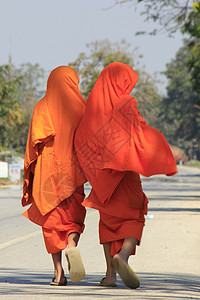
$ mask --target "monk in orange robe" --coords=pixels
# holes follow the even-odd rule
[[[176,163],[169,146],[164,136],[155,128],[148,126],[138,110],[136,99],[129,95],[138,80],[138,76],[131,66],[122,63],[116,62],[110,64],[102,71],[89,96],[86,103],[86,110],[75,136],[75,148],[79,162],[92,187],[91,194],[81,203],[85,206],[98,209],[100,214],[99,229],[100,242],[103,246],[107,265],[106,276],[99,283],[103,286],[116,286],[116,271],[127,286],[134,289],[140,286],[140,280],[127,263],[129,256],[135,254],[136,245],[140,244],[147,211],[148,200],[142,189],[139,173],[147,177],[158,174],[174,175],[177,171]]]
[[[61,66],[54,69],[48,78],[46,94],[35,106],[30,126],[26,149],[24,167],[24,180],[22,204],[24,206],[31,204],[30,208],[23,213],[24,216],[42,227],[43,234],[47,252],[51,253],[54,265],[54,277],[50,285],[66,285],[67,282],[61,262],[62,252],[68,245],[66,255],[69,265],[69,272],[71,281],[76,282],[84,278],[85,271],[77,245],[79,240],[80,235],[84,229],[84,222],[86,210],[81,204],[84,198],[84,193],[83,184],[87,181],[81,170],[76,157],[73,144],[75,132],[84,113],[85,109],[85,102],[79,91],[79,78],[76,72],[72,68],[65,66]]]

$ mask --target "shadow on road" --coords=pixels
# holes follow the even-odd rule
[[[163,201],[167,200],[168,201],[185,201],[189,202],[194,201],[200,201],[200,195],[168,195],[168,196],[166,200],[166,195],[162,196],[163,195],[158,195],[155,197],[153,197],[151,196],[147,198],[151,201],[157,200],[156,201],[160,200]]]
[[[200,208],[179,208],[171,207],[173,208],[165,207],[167,208],[160,207],[158,208],[149,208],[148,211],[151,212],[198,212],[198,213],[200,212]]]
[[[130,291],[132,299],[138,299],[140,294],[142,300],[144,295],[148,295],[148,299],[164,299],[159,297],[160,294],[164,295],[168,298],[174,299],[176,295],[180,299],[185,299],[184,296],[200,292],[200,277],[186,274],[180,274],[172,273],[174,274],[154,273],[138,273],[141,283],[141,287],[134,291],[125,287],[121,280],[118,278],[118,287],[112,289],[99,286],[99,282],[103,275],[99,273],[97,274],[88,274],[83,281],[76,283],[71,283],[68,278],[68,286],[60,287],[53,287],[49,285],[52,274],[48,273],[43,274],[40,272],[31,273],[21,269],[5,269],[0,269],[0,295],[15,295],[19,296],[28,295],[53,295],[64,296],[69,295],[70,297],[85,296],[102,297],[103,298],[110,295],[115,295],[116,298],[130,299]]]

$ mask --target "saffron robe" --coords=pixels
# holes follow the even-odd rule
[[[84,226],[85,208],[82,207],[81,203],[84,198],[83,190],[78,198],[78,202],[76,201],[80,189],[86,181],[86,179],[79,165],[74,149],[74,135],[85,110],[85,102],[79,91],[79,78],[76,72],[72,68],[65,66],[60,66],[53,70],[48,78],[46,95],[36,104],[33,114],[29,131],[25,155],[24,170],[24,179],[22,203],[23,207],[31,203],[31,207],[23,215],[46,229],[59,231],[66,230],[66,225],[64,229],[61,224],[51,221],[57,212],[58,220],[66,219],[65,210],[69,212],[71,203],[76,202],[76,207],[77,215],[81,212],[82,217],[77,219],[81,220],[79,223],[79,232],[82,232]],[[76,217],[72,222],[76,228]],[[62,214],[62,219],[59,214]]]
[[[88,198],[84,200],[83,205],[95,208],[100,211],[100,229],[102,224],[107,224],[107,229],[114,233],[115,237],[110,238],[108,232],[104,237],[100,230],[100,241],[103,243],[112,239],[118,240],[123,238],[116,230],[116,226],[112,227],[117,221],[119,226],[124,222],[132,215],[132,219],[135,220],[136,213],[134,205],[135,202],[141,201],[141,205],[138,209],[138,224],[142,221],[144,226],[144,214],[147,213],[147,201],[146,197],[143,193],[139,177],[135,181],[135,188],[130,187],[129,192],[123,193],[127,188],[127,175],[129,179],[136,174],[141,174],[145,176],[151,176],[157,174],[165,174],[169,176],[175,174],[177,170],[175,161],[169,146],[163,134],[155,128],[148,126],[137,108],[136,98],[129,95],[138,80],[138,76],[131,66],[121,63],[115,62],[104,68],[96,82],[87,100],[85,113],[81,121],[75,136],[75,147],[78,159],[86,177],[92,185],[92,190]],[[140,196],[131,197],[134,190],[139,192]],[[134,233],[131,236],[137,235],[139,240],[142,234]],[[124,230],[124,237],[125,239],[127,230]],[[134,173],[131,176],[129,172]]]

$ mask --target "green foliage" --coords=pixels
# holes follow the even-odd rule
[[[188,160],[190,161],[186,162],[185,166],[197,168],[200,168],[200,161],[198,160]]]
[[[19,69],[13,69],[13,74],[22,78],[21,84],[19,88],[18,93],[19,100],[21,104],[26,112],[29,123],[30,122],[35,104],[40,100],[45,93],[44,88],[44,69],[39,66],[39,64],[31,65],[33,64],[27,63],[26,64],[22,64]]]
[[[141,113],[145,118],[149,124],[154,125],[157,121],[156,117],[158,112],[157,106],[160,101],[160,97],[156,86],[157,80],[145,72],[144,68],[140,68],[139,64],[139,60],[142,56],[137,53],[137,49],[130,49],[130,45],[123,40],[119,43],[111,43],[107,40],[97,41],[87,45],[90,51],[88,55],[84,53],[80,53],[76,61],[68,64],[76,70],[79,75],[80,79],[80,88],[81,92],[86,100],[95,83],[102,69],[111,63],[116,61],[124,63],[132,66],[139,76],[139,81],[136,86],[133,90],[133,94],[137,99]]]
[[[15,69],[12,65],[12,73],[9,66],[0,66],[0,138],[0,151],[3,149],[13,149],[22,153],[25,151],[27,137],[31,118],[33,109],[37,101],[41,98],[42,92],[40,88],[41,86],[41,80],[44,76],[44,71],[38,66],[40,65],[23,64],[19,69]]]
[[[148,34],[154,35],[158,33],[167,32],[170,36],[174,34],[177,30],[182,28],[188,20],[188,17],[191,11],[194,11],[192,6],[194,1],[192,0],[134,0],[118,0],[114,2],[117,4],[133,3],[135,7],[141,8],[141,15],[145,16],[145,21],[151,20],[160,25]],[[138,34],[143,34],[147,32],[138,32]]]
[[[18,96],[18,89],[21,82],[21,77],[15,78],[11,78],[10,74],[10,70],[8,65],[2,65],[4,66],[0,66],[0,150],[2,150],[4,146],[9,146],[7,137],[9,136],[10,132],[10,130],[16,122],[20,122],[21,120],[19,112],[20,108]]]
[[[199,96],[196,100],[196,103],[199,107],[200,103],[200,38],[200,1],[188,0],[124,0],[114,2],[117,4],[133,3],[135,7],[141,8],[141,14],[145,17],[145,21],[153,20],[158,26],[152,31],[148,34],[155,34],[164,32],[171,36],[179,30],[183,33],[189,34],[189,43],[187,45],[190,55],[185,63],[188,63],[191,78],[192,86],[193,91],[197,93]],[[148,32],[139,32],[136,34],[143,34]]]
[[[123,40],[119,43],[111,44],[108,40],[96,41],[90,44],[86,44],[90,52],[88,56],[84,53],[80,53],[77,59],[73,62],[68,65],[76,70],[79,75],[80,79],[80,88],[82,95],[86,100],[95,83],[100,73],[103,69],[105,67],[109,64],[116,61],[125,63],[133,66],[133,52],[129,52],[130,45]]]
[[[29,126],[34,106],[41,98],[44,94],[43,86],[44,71],[39,65],[23,64],[17,69],[12,66],[12,75],[8,66],[0,66],[0,73],[0,129],[1,139],[0,150],[5,149],[13,150],[24,153],[25,149]],[[138,73],[140,79],[134,90],[134,94],[137,98],[141,112],[152,125],[156,118],[157,113],[156,106],[160,99],[155,85],[156,81],[148,74],[143,69],[139,68],[139,63],[140,55],[137,54],[137,49],[130,49],[130,45],[125,42],[111,44],[108,40],[94,42],[86,46],[91,50],[88,56],[84,53],[80,53],[76,61],[69,64],[76,69],[81,80],[80,87],[82,93],[86,100],[100,73],[104,67],[113,62],[118,61],[131,65]]]
[[[140,70],[137,70],[139,75],[139,80],[136,86],[133,90],[133,96],[135,96],[137,100],[138,104],[138,109],[140,110],[142,117],[146,120],[147,124],[155,127],[160,128],[160,122],[158,118],[158,115],[160,111],[160,105],[162,100],[162,96],[159,94],[158,89],[156,85],[159,81],[156,79],[156,75],[152,76],[147,73],[143,70],[138,69]]]
[[[27,63],[21,65],[20,68],[13,70],[13,73],[18,75],[22,77],[23,79],[20,86],[18,90],[18,95],[22,110],[21,115],[22,113],[22,123],[18,131],[18,144],[13,142],[13,145],[18,151],[25,152],[26,142],[28,134],[30,122],[31,120],[34,107],[39,100],[45,95],[44,86],[45,88],[44,79],[45,75],[44,69],[39,66],[39,64],[33,64]]]
[[[198,98],[198,94],[192,90],[192,78],[190,70],[187,64],[188,58],[190,54],[187,47],[188,41],[185,41],[185,45],[177,53],[176,58],[171,61],[167,66],[167,69],[165,73],[168,79],[167,94],[162,103],[161,109],[160,118],[162,122],[162,130],[165,135],[170,143],[187,150],[187,153],[190,158],[197,156],[200,158],[199,144],[200,132],[200,119],[198,111],[194,106]]]
[[[9,66],[7,65],[3,65],[5,66],[0,66],[0,103],[1,107],[0,112],[0,116],[1,118],[7,115],[11,109],[15,108],[18,102],[17,95],[17,91],[20,81],[21,78],[11,78],[10,75],[9,70]]]
[[[188,20],[185,24],[182,30],[185,33],[189,33],[190,37],[190,41],[187,46],[190,52],[190,55],[187,62],[189,66],[191,72],[192,80],[192,86],[194,91],[198,93],[199,97],[196,102],[196,104],[200,105],[200,2],[198,1],[197,1],[193,3],[193,10],[189,15]]]
[[[193,0],[136,0],[117,0],[114,5],[120,5],[132,2],[134,6],[139,8],[141,12],[141,15],[145,16],[145,21],[151,20],[159,25],[159,26],[155,28],[147,34],[154,35],[158,33],[167,32],[169,36],[172,36],[177,30],[182,28],[187,20],[188,19],[188,15],[192,9]],[[136,34],[143,34],[148,33],[145,31],[141,31]]]
[[[200,40],[198,40],[196,39],[191,45],[190,43],[191,53],[191,54],[188,60],[188,62],[191,72],[192,76],[192,80],[193,90],[197,92],[199,95],[198,100],[197,98],[196,104],[200,105]]]

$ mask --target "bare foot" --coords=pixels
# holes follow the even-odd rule
[[[63,268],[61,273],[56,270],[54,272],[55,279],[54,280],[55,283],[64,284],[66,281],[65,274],[64,276],[64,271]]]
[[[69,272],[70,278],[72,282],[77,282],[85,278],[85,270],[81,257],[79,249],[76,247],[70,247],[65,253],[66,259],[67,257]]]
[[[134,289],[138,288],[140,286],[140,282],[139,279],[132,269],[130,267],[125,259],[123,258],[118,254],[116,254],[113,258],[112,263],[113,267],[119,275],[126,286]]]
[[[111,285],[116,283],[116,273],[113,267],[111,270],[107,270],[106,275],[106,276],[103,281],[104,281],[105,284],[111,284]]]
[[[124,256],[119,252],[118,254],[114,255],[113,259],[116,258],[114,259],[118,259],[122,261],[128,266],[128,260],[126,256]]]

